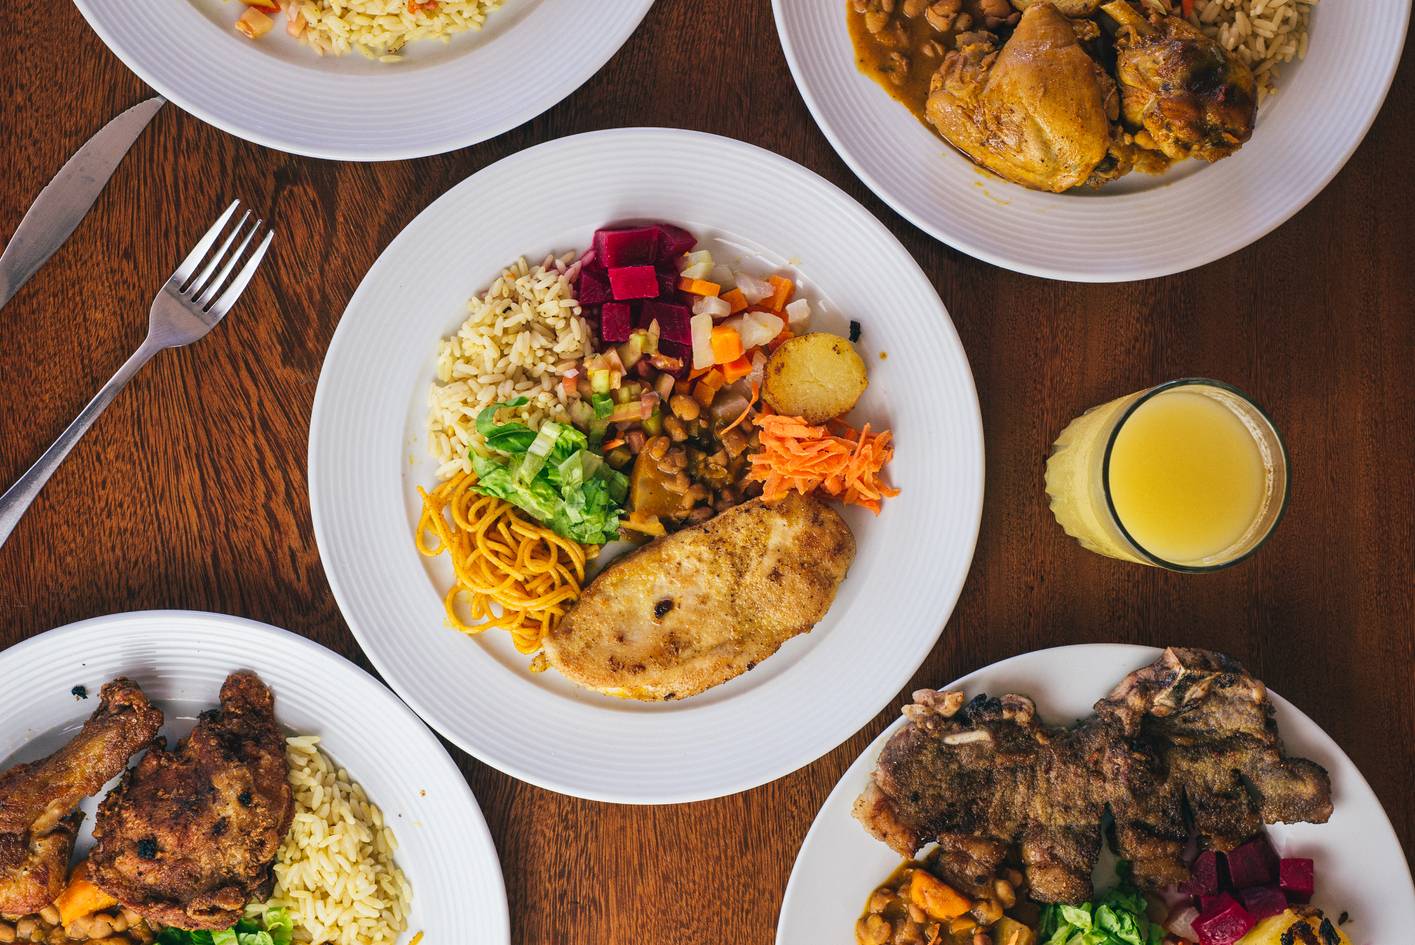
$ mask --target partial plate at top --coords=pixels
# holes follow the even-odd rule
[[[433,726],[470,753],[513,776],[566,794],[625,803],[685,802],[732,793],[775,779],[821,756],[864,725],[902,686],[932,648],[955,603],[971,560],[981,510],[983,459],[981,422],[971,372],[955,330],[933,287],[899,242],[858,204],[821,178],[782,157],[730,139],[671,129],[620,129],[552,141],[493,164],[455,187],[413,221],[375,263],[346,309],[324,363],[312,415],[309,452],[311,503],[320,553],[342,612],[382,676]],[[598,226],[637,221],[667,221],[688,227],[717,259],[762,273],[789,268],[817,313],[812,326],[845,333],[847,319],[858,320],[871,382],[854,415],[893,429],[897,449],[887,474],[902,491],[876,517],[858,508],[845,510],[859,550],[826,619],[750,672],[694,698],[655,704],[618,700],[576,687],[553,671],[533,674],[501,630],[468,639],[445,627],[442,599],[453,579],[446,559],[424,560],[412,543],[421,505],[416,488],[436,483],[424,428],[438,342],[466,318],[466,303],[523,254],[534,265],[549,252],[585,249]]]
[[[106,45],[139,77],[184,110],[238,137],[282,151],[337,160],[370,161],[416,158],[472,145],[521,125],[560,102],[596,73],[627,40],[652,5],[652,0],[615,0],[588,8],[581,0],[507,0],[487,17],[483,30],[458,33],[445,44],[436,38],[408,43],[401,62],[373,62],[355,51],[343,56],[323,56],[286,35],[283,15],[268,34],[253,42],[232,28],[244,5],[212,0],[75,0],[76,5]]]

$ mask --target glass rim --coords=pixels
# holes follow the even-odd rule
[[[1162,383],[1142,392],[1117,418],[1108,436],[1102,459],[1101,478],[1102,490],[1110,518],[1130,546],[1151,563],[1168,570],[1184,573],[1207,573],[1225,569],[1245,561],[1267,542],[1284,516],[1289,501],[1291,476],[1290,459],[1284,439],[1269,414],[1246,392],[1228,383],[1205,377],[1184,377]],[[1229,560],[1214,565],[1189,565],[1168,561],[1145,548],[1125,526],[1115,506],[1110,485],[1110,465],[1113,448],[1122,428],[1139,407],[1161,393],[1181,387],[1200,385],[1214,387],[1240,399],[1254,410],[1271,431],[1282,459],[1283,470],[1281,499],[1275,515],[1264,533],[1247,551]]]

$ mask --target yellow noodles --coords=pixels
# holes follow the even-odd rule
[[[541,641],[579,595],[585,573],[586,551],[581,545],[521,516],[511,503],[473,491],[476,476],[465,472],[437,486],[430,494],[422,488],[423,508],[415,540],[420,553],[432,558],[448,550],[456,575],[456,583],[443,600],[449,625],[463,634],[477,634],[494,627],[510,631],[518,651],[529,655],[540,649]],[[468,620],[459,613],[458,600],[464,600]]]

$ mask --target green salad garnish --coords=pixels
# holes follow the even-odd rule
[[[1128,864],[1122,861],[1117,868],[1121,882],[1092,901],[1075,905],[1053,904],[1043,907],[1039,932],[1039,945],[1160,945],[1164,937],[1164,930],[1159,924],[1151,922],[1146,914],[1148,905],[1144,895],[1129,882]]]
[[[496,424],[496,411],[521,406],[528,401],[523,397],[489,406],[479,413],[476,426],[489,448],[502,456],[483,456],[474,452],[469,455],[477,477],[476,492],[502,499],[523,510],[560,535],[583,544],[600,545],[616,539],[628,489],[628,478],[605,464],[601,456],[590,450],[586,435],[571,425],[546,420],[538,432],[519,422]]]
[[[156,945],[291,945],[293,934],[293,922],[284,908],[269,909],[262,919],[242,919],[231,929],[219,931],[192,931],[168,927],[161,930],[156,937]]]

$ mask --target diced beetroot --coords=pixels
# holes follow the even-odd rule
[[[1244,909],[1257,919],[1279,914],[1286,910],[1288,904],[1286,897],[1276,884],[1264,886],[1252,887],[1240,891],[1238,897]]]
[[[608,272],[611,291],[615,300],[626,300],[652,298],[657,296],[659,289],[656,272],[652,265],[637,265],[624,267],[610,268]]]
[[[600,333],[603,342],[616,344],[628,341],[633,328],[633,315],[630,303],[610,301],[604,304],[601,309],[601,320]]]
[[[1279,867],[1279,885],[1291,901],[1299,903],[1308,903],[1314,893],[1314,864],[1311,858],[1282,858]]]
[[[1222,855],[1212,850],[1204,850],[1199,853],[1191,867],[1190,879],[1180,887],[1182,892],[1193,897],[1215,896],[1223,886],[1223,865]]]
[[[683,378],[689,374],[692,357],[691,345],[661,339],[659,344],[660,354],[652,359],[653,366],[672,374],[676,377]],[[672,367],[666,362],[665,357],[672,362]]]
[[[659,289],[658,298],[669,301],[677,301],[678,297],[677,285],[679,277],[676,272],[659,269],[657,275]]]
[[[582,306],[587,305],[599,304],[612,300],[607,274],[602,271],[582,270],[577,286],[577,297]]]
[[[660,258],[671,259],[689,251],[693,249],[697,242],[696,238],[685,229],[671,224],[661,223],[657,226],[660,232],[659,243]]]
[[[1213,911],[1221,907],[1225,897],[1229,897],[1229,894],[1220,892],[1213,895],[1202,895],[1197,898],[1196,904],[1201,914]]]
[[[1200,945],[1231,945],[1245,935],[1256,923],[1255,918],[1231,896],[1225,893],[1217,897],[1213,907],[1205,910],[1191,923]]]
[[[692,315],[691,309],[684,305],[658,300],[654,300],[644,303],[641,319],[646,322],[658,321],[662,340],[688,345],[691,352],[692,333],[690,324]]]
[[[656,225],[626,229],[604,229],[596,231],[592,246],[607,268],[652,265],[658,257],[661,230]]]
[[[1226,853],[1225,858],[1232,887],[1239,890],[1252,887],[1266,885],[1276,882],[1279,862],[1278,856],[1265,836],[1260,836]]]

